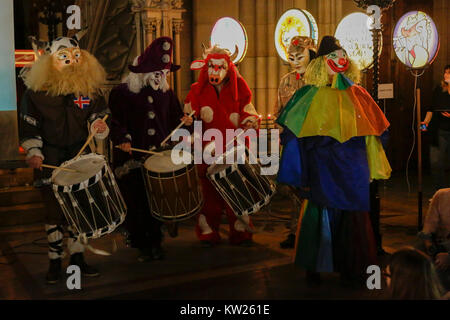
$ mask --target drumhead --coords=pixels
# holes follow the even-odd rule
[[[100,155],[96,154],[86,154],[88,155],[83,155],[75,159],[70,160],[62,164],[61,167],[66,168],[73,169],[79,172],[73,172],[57,170],[53,170],[52,179],[53,184],[60,186],[69,186],[81,183],[88,180],[93,177],[98,173],[106,166],[106,162],[104,157]]]
[[[186,163],[191,164],[193,159],[191,154],[181,150],[176,151],[174,150],[166,150],[162,152],[162,156],[160,155],[154,155],[150,157],[145,161],[144,166],[148,171],[159,173],[167,173],[176,171],[184,168],[188,165]],[[184,160],[179,164],[175,164],[172,160],[172,151],[174,152],[174,156],[176,156],[181,160]]]

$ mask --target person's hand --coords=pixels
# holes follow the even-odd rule
[[[450,118],[450,112],[441,112],[441,114],[445,117]]]
[[[33,156],[26,160],[26,161],[28,165],[30,168],[42,170],[42,166],[41,168],[43,162],[42,158],[38,156]]]
[[[433,245],[433,242],[430,240],[424,240],[425,249],[426,253],[432,255],[431,253]]]
[[[93,126],[93,129],[96,130],[97,133],[104,133],[107,129],[108,127],[106,123],[102,120],[99,120],[95,122]]]
[[[131,154],[132,154],[131,145],[131,143],[129,142],[125,142],[127,143],[123,143],[119,145],[119,149],[123,151],[124,152]]]
[[[435,260],[435,264],[438,270],[446,270],[450,268],[450,257],[449,253],[440,253],[436,255]]]
[[[254,120],[256,121],[254,121],[249,120],[245,122],[242,127],[243,127],[244,130],[254,129],[258,129],[259,124],[258,121]]]
[[[428,123],[425,122],[421,122],[421,131],[427,131],[428,129]]]
[[[182,123],[183,121],[186,126],[191,126],[193,123],[193,117],[192,117],[187,114],[185,114],[181,119]]]

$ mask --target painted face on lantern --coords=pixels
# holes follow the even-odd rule
[[[57,70],[61,71],[65,68],[71,66],[73,67],[77,65],[81,62],[82,57],[81,50],[78,48],[65,48],[59,50],[55,53],[53,55],[53,59],[55,67]]]
[[[155,91],[158,90],[165,88],[167,84],[167,76],[169,73],[169,69],[165,69],[159,71],[151,72],[145,75],[144,79],[145,83],[146,83],[152,87]]]
[[[349,67],[350,62],[346,53],[343,49],[339,49],[330,53],[325,57],[327,65],[328,72],[331,76],[337,73],[345,72]]]
[[[228,64],[226,60],[224,59],[210,59],[208,63],[208,76],[210,84],[215,85],[215,86],[221,84],[224,80],[225,79],[228,72]]]
[[[300,73],[304,73],[310,61],[309,49],[305,48],[301,48],[304,50],[299,50],[295,52],[289,53],[288,60],[289,58],[289,63],[293,69]]]

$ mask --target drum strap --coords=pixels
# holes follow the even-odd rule
[[[105,256],[109,256],[112,254],[108,252],[103,250],[97,249],[88,244],[85,244],[85,247],[90,251],[95,254]]]
[[[109,256],[112,254],[108,252],[103,250],[97,249],[91,246],[88,242],[88,240],[86,236],[84,234],[82,237],[80,234],[78,238],[85,247],[87,249],[93,253],[99,255],[105,256]]]

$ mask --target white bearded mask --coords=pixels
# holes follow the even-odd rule
[[[227,59],[210,59],[208,65],[208,77],[210,84],[211,84],[215,86],[219,85],[223,82],[226,77],[228,73],[228,64],[226,60]]]
[[[165,92],[169,89],[169,85],[167,79],[168,73],[169,75],[170,70],[166,69],[162,70],[148,73],[144,75],[144,84],[146,85],[150,85],[155,91],[160,90],[164,91]]]

